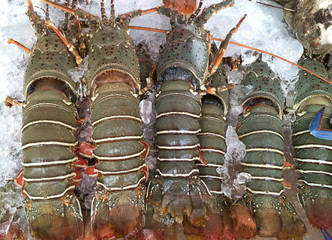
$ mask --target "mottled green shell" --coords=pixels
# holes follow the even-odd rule
[[[296,92],[296,96],[294,108],[297,109],[299,105],[310,98],[319,96],[323,96],[328,98],[328,99],[332,100],[332,86],[326,82],[307,72],[303,70],[300,70],[299,75],[299,79],[296,83],[295,88]],[[299,64],[305,68],[312,71],[326,79],[329,80],[327,71],[323,64],[313,59],[306,58],[302,58],[299,63]]]
[[[298,115],[295,123],[293,127],[293,133],[295,136],[293,141],[293,145],[296,151],[294,158],[297,160],[297,171],[310,171],[308,172],[303,172],[299,177],[299,182],[308,187],[306,188],[308,189],[300,187],[299,196],[303,204],[306,198],[314,200],[318,198],[327,198],[332,199],[332,192],[330,188],[321,186],[322,185],[332,186],[332,176],[323,173],[332,173],[332,151],[330,150],[332,142],[329,140],[320,139],[315,137],[308,132],[309,126],[313,118],[322,107],[322,105],[316,105],[311,105],[305,106],[301,111],[306,113],[303,115]],[[322,118],[321,125],[322,129],[331,129],[330,120],[332,116],[332,109],[327,107]],[[311,147],[306,147],[302,149],[297,149],[306,145]],[[315,186],[306,185],[306,183],[317,185]],[[301,132],[304,134],[296,134]],[[321,161],[318,163],[314,161]]]
[[[280,84],[280,80],[272,71],[265,62],[260,62],[258,61],[253,63],[247,73],[244,77],[241,83],[243,85],[249,85],[253,86],[253,90],[242,98],[240,100],[241,105],[245,104],[249,100],[255,98],[267,98],[271,100],[278,106],[279,112],[279,116],[282,117],[282,111],[284,103],[284,98],[282,90]]]
[[[75,83],[72,79],[68,71],[76,67],[77,66],[75,60],[74,56],[70,53],[65,45],[57,35],[53,33],[38,38],[32,51],[29,60],[26,70],[25,74],[25,78],[23,88],[23,95],[26,100],[28,92],[30,86],[36,81],[43,78],[54,78],[62,81],[66,83],[71,89],[74,94],[76,94]]]
[[[220,66],[217,71],[212,75],[208,81],[209,83],[210,81],[210,85],[207,86],[207,88],[214,87],[216,88],[225,86],[226,87],[227,86],[226,79],[222,71]],[[224,108],[223,115],[225,118],[229,110],[229,93],[228,89],[226,89],[220,92],[216,92],[214,95],[215,96],[220,100]]]
[[[137,55],[136,54],[134,45],[129,35],[118,27],[108,26],[103,26],[95,32],[91,41],[88,54],[89,58],[88,66],[89,72],[87,78],[87,88],[91,89],[97,76],[107,71],[119,71],[123,73],[128,74],[137,85],[140,83],[139,78],[139,71],[140,69]]]
[[[209,60],[209,52],[210,44],[208,34],[208,32],[201,27],[199,27],[193,23],[188,25],[182,24],[174,23],[174,26],[168,36],[166,42],[167,42],[159,61],[157,68],[157,79],[159,79],[161,75],[166,69],[174,67],[178,67],[186,69],[190,71],[201,84],[202,84],[207,75],[208,66]]]

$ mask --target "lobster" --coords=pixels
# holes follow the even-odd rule
[[[332,189],[331,144],[331,135],[329,131],[325,131],[321,128],[328,128],[332,114],[331,110],[332,96],[329,84],[320,80],[313,76],[308,75],[301,70],[299,74],[299,79],[295,86],[297,92],[292,110],[296,112],[296,120],[293,126],[293,146],[296,153],[294,159],[298,164],[296,171],[300,173],[298,188],[298,197],[306,212],[310,223],[315,227],[327,230],[331,228],[332,224],[331,212],[332,210]],[[328,77],[328,73],[324,65],[316,59],[311,59],[304,57],[300,61],[300,65],[317,72],[322,76]]]
[[[45,0],[41,1],[63,10],[75,16],[85,20],[89,28],[89,34],[86,39],[87,44],[88,66],[89,72],[86,78],[87,94],[90,99],[91,121],[93,132],[92,136],[94,147],[92,156],[96,159],[95,172],[98,176],[96,193],[91,205],[91,234],[98,239],[116,237],[137,238],[141,233],[144,223],[144,204],[145,188],[143,184],[148,179],[148,171],[146,162],[149,146],[142,141],[143,134],[142,127],[142,121],[140,115],[138,94],[140,90],[140,80],[139,63],[132,40],[127,33],[129,22],[135,17],[154,11],[154,9],[143,11],[139,10],[120,15],[116,18],[114,8],[114,1],[111,2],[111,16],[108,20],[105,12],[104,1],[101,1],[101,18],[79,9],[73,9]]]
[[[202,103],[201,116],[199,122],[201,131],[197,134],[200,144],[200,151],[207,164],[201,163],[196,164],[199,170],[199,176],[204,183],[205,183],[211,194],[213,196],[209,203],[208,216],[208,221],[206,226],[203,230],[206,239],[215,239],[217,236],[220,239],[233,239],[232,224],[229,215],[229,209],[231,202],[224,194],[222,187],[224,178],[219,172],[223,167],[225,158],[226,146],[225,140],[226,138],[226,117],[229,107],[229,87],[226,82],[226,79],[221,68],[218,68],[216,72],[210,77],[204,87],[209,90],[201,98]],[[211,53],[210,60],[213,61],[213,57],[217,51],[216,46],[214,43],[211,47]]]
[[[76,104],[77,96],[74,83],[67,71],[75,67],[77,62],[67,48],[61,41],[56,33],[49,28],[50,22],[41,18],[34,10],[31,0],[27,0],[28,8],[27,14],[35,31],[37,40],[31,52],[25,75],[23,95],[26,100],[22,114],[22,150],[23,156],[22,161],[23,169],[16,181],[22,186],[22,192],[25,197],[25,210],[32,236],[42,239],[80,239],[83,234],[83,219],[79,202],[73,192],[75,185],[76,176],[74,164],[77,160],[76,151],[77,142],[75,136],[77,116]],[[77,29],[67,22],[62,27],[67,35],[75,36]]]
[[[202,5],[202,0],[198,8],[191,16],[187,18],[175,10],[164,7],[157,8],[157,12],[170,18],[172,29],[167,36],[167,40],[156,69],[157,88],[156,109],[157,114],[156,121],[156,142],[158,150],[156,174],[149,184],[147,192],[148,216],[163,225],[174,225],[176,230],[165,238],[180,237],[176,229],[182,225],[185,234],[197,234],[195,230],[204,227],[207,221],[207,203],[211,193],[205,182],[200,179],[200,171],[196,162],[201,162],[206,165],[207,163],[200,149],[200,140],[205,145],[209,139],[203,140],[203,135],[199,139],[202,104],[199,89],[204,87],[208,77],[216,72],[232,35],[236,32],[244,18],[229,33],[212,62],[209,65],[209,56],[211,47],[210,34],[202,27],[210,17],[219,10],[232,5],[234,1],[226,1],[206,7],[199,16]],[[149,223],[147,227],[156,227],[153,223]],[[205,170],[201,169],[202,177]],[[206,152],[211,151],[206,148]]]
[[[284,160],[284,141],[282,119],[284,100],[283,94],[280,85],[280,80],[268,67],[266,63],[256,61],[250,66],[243,79],[241,84],[245,86],[252,85],[253,89],[250,93],[240,98],[239,103],[243,106],[244,112],[239,118],[237,130],[240,139],[246,146],[246,155],[241,162],[242,167],[250,180],[246,186],[246,193],[243,199],[238,200],[232,205],[230,210],[234,223],[234,232],[236,237],[241,238],[250,238],[256,235],[267,237],[278,237],[278,239],[288,239],[290,238],[301,239],[306,230],[304,225],[297,215],[295,209],[283,193],[285,188],[290,186],[283,178]]]

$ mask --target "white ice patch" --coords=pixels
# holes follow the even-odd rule
[[[242,98],[246,95],[251,93],[253,88],[252,86],[246,86],[236,85],[230,92],[230,110],[227,116],[227,120],[228,126],[226,133],[226,144],[227,150],[225,155],[224,166],[217,171],[221,170],[225,180],[223,181],[222,186],[225,195],[230,198],[239,198],[244,194],[245,190],[244,180],[242,175],[240,175],[239,171],[241,167],[240,163],[246,154],[245,149],[246,146],[240,141],[236,132],[236,127],[238,120],[238,116],[243,112],[243,108],[238,100]]]
[[[154,104],[156,97],[156,89],[152,89],[145,94],[146,98],[140,102],[140,113],[143,123],[143,130],[144,134],[143,141],[145,141],[150,147],[150,151],[148,156],[147,157],[148,169],[149,167],[150,172],[154,172],[156,168],[156,164],[157,150],[155,144],[154,145],[155,139],[155,129],[156,115],[155,104]]]
[[[264,6],[245,0],[235,0],[235,6],[221,10],[218,15],[213,16],[207,23],[207,27],[211,32],[211,36],[224,39],[229,31],[230,31],[246,13],[247,17],[241,25],[238,31],[232,36],[232,41],[267,51],[274,54],[296,63],[303,53],[303,48],[301,44],[288,33],[286,24],[283,19],[283,10]],[[298,68],[288,63],[265,54],[263,54],[262,60],[268,63],[269,67],[281,77],[286,80],[292,80],[298,73]],[[225,56],[241,55],[242,53],[244,62],[247,64],[251,63],[243,54],[248,51],[248,49],[230,44],[226,51]],[[208,4],[220,2],[216,0],[208,0],[204,2],[206,7]],[[252,62],[256,59],[251,56],[249,56]],[[267,2],[275,5],[277,4],[274,2]]]
[[[331,1],[329,0],[324,0],[326,1],[322,0],[320,1],[318,1],[318,9],[326,9],[331,5]]]
[[[319,25],[321,32],[321,37],[320,44],[325,45],[332,44],[332,25],[330,26],[326,29],[325,28],[323,24],[319,24]]]
[[[243,78],[243,72],[241,71],[230,71],[229,73],[228,71],[227,77],[226,75],[229,84],[239,84],[239,83]]]

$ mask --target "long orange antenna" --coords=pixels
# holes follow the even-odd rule
[[[233,42],[229,42],[234,45],[239,46],[250,49],[266,54],[274,57],[284,61],[298,67],[299,68],[311,74],[328,83],[332,85],[332,82],[329,81],[315,73],[301,66],[286,59],[272,53],[259,49],[245,45],[239,43]],[[212,37],[212,40],[221,41],[223,41],[223,39],[217,38]]]
[[[73,54],[76,60],[77,65],[81,65],[80,64],[82,61],[82,59],[79,54],[75,49],[73,45],[69,43],[69,42],[57,28],[55,27],[51,21],[47,21],[46,23],[47,27],[49,27],[53,29],[63,42],[71,53]]]
[[[295,10],[283,7],[281,7],[273,5],[260,2],[259,2],[255,0],[247,0],[258,4],[264,5],[270,7],[276,8],[288,11],[295,12]]]
[[[26,52],[30,55],[31,52],[32,51],[20,43],[10,38],[8,40],[8,44],[14,44],[16,45]]]
[[[68,13],[73,14],[74,14],[74,10],[73,9],[62,5],[48,0],[38,0],[40,1],[50,5],[57,8],[62,10]],[[31,0],[27,0],[30,1],[31,3]]]
[[[158,7],[154,7],[156,8],[146,9],[148,10],[142,10],[142,15],[143,15],[155,12],[157,11]]]
[[[34,10],[33,5],[31,1],[32,0],[27,0],[27,3],[28,11],[33,11]]]
[[[138,30],[150,31],[155,32],[166,33],[170,31],[167,30],[159,29],[146,27],[134,26],[129,26],[129,29]]]
[[[332,82],[329,81],[315,73],[301,66],[286,59],[269,52],[256,48],[242,44],[231,41],[229,43],[233,45],[234,45],[246,48],[263,53],[274,57],[284,61],[298,67],[299,68],[307,72],[332,85]],[[133,26],[129,26],[130,29],[137,30],[143,30],[148,31],[165,33],[169,32],[168,30],[158,29],[145,27]],[[219,38],[212,37],[212,40],[220,41],[224,41],[223,39]]]

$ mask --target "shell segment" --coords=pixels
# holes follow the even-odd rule
[[[198,81],[201,85],[206,78],[208,71],[209,54],[210,44],[209,34],[204,28],[192,23],[186,24],[180,24],[175,22],[170,33],[168,34],[167,39],[167,43],[160,58],[157,69],[157,79],[161,79],[160,78],[166,69],[174,67],[178,67],[183,68],[189,70]]]
[[[256,61],[251,65],[249,70],[245,78],[243,79],[241,84],[253,86],[253,90],[248,94],[243,97],[240,101],[241,105],[245,104],[248,100],[258,98],[266,98],[272,100],[275,105],[277,106],[280,118],[282,115],[282,111],[284,102],[284,98],[282,90],[280,85],[280,81],[277,77],[267,65],[265,62]]]
[[[23,87],[23,93],[25,100],[29,93],[29,89],[32,84],[37,81],[43,78],[52,78],[57,79],[66,83],[70,88],[74,94],[76,94],[75,87],[75,83],[72,79],[68,72],[70,70],[76,67],[75,58],[68,51],[65,45],[55,33],[51,33],[44,37],[38,38],[32,51],[29,60],[26,70],[25,75],[25,79]]]
[[[107,26],[103,26],[94,33],[90,43],[88,55],[89,57],[89,64],[88,62],[89,73],[87,77],[87,85],[88,89],[92,88],[95,80],[99,75],[107,71],[117,71],[128,74],[134,83],[135,81],[136,88],[140,88],[139,69],[139,64],[138,60],[133,43],[129,35],[124,31],[118,27],[109,26],[105,25]]]
[[[302,70],[299,73],[299,79],[295,86],[296,92],[295,106],[293,108],[297,109],[302,103],[311,98],[319,96],[325,97],[332,100],[332,96],[331,85],[308,73]],[[308,69],[327,79],[329,79],[327,70],[322,63],[315,60],[308,59],[302,58],[299,63],[303,67]]]

